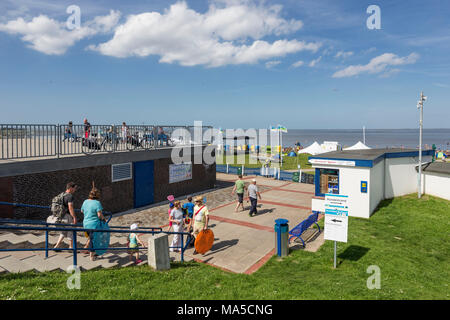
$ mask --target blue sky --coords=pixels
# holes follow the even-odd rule
[[[424,128],[449,128],[450,110],[450,1],[443,1],[316,1],[309,0],[261,1],[246,0],[144,1],[91,1],[3,0],[0,5],[0,96],[1,123],[65,123],[70,120],[80,124],[85,116],[93,124],[127,123],[132,124],[193,124],[193,120],[201,120],[206,124],[224,128],[263,128],[280,123],[288,128],[417,128],[419,114],[416,105],[421,89],[429,97],[425,105]],[[78,5],[82,13],[80,28],[72,31],[66,28],[67,6]],[[381,30],[368,30],[366,20],[371,16],[366,11],[369,5],[379,5],[381,12]]]

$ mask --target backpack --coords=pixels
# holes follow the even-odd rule
[[[64,192],[59,194],[52,199],[51,210],[53,216],[54,216],[60,220],[64,217],[67,212],[67,211],[64,205],[64,196],[67,194]]]

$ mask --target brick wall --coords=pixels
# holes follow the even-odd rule
[[[21,175],[0,178],[0,201],[49,206],[53,197],[64,191],[67,183],[72,181],[80,186],[74,196],[74,204],[76,209],[81,208],[83,201],[87,198],[92,186],[92,180],[101,192],[101,201],[105,211],[114,212],[125,211],[134,207],[134,179],[111,183],[111,165],[100,166]],[[169,184],[169,166],[172,162],[169,158],[154,160],[154,203],[167,200],[167,195],[172,194],[177,197],[203,191],[214,187],[216,180],[215,164],[209,166],[201,164],[193,166],[192,179]],[[50,210],[29,208],[13,208],[9,206],[0,206],[0,217],[4,218],[45,220],[50,214]],[[83,215],[79,212],[77,215],[81,221]]]
[[[93,167],[24,175],[17,176],[13,177],[13,201],[19,203],[45,205],[50,205],[53,197],[61,192],[65,191],[66,183],[72,181],[79,185],[78,191],[74,194],[74,205],[76,209],[81,208],[83,201],[88,198],[88,194],[92,187],[92,181],[96,182],[95,185],[101,192],[101,201],[105,211],[116,212],[126,210],[133,206],[133,181],[129,180],[111,183],[111,166],[100,166]],[[16,208],[14,216],[15,219],[46,219],[51,211],[43,209]],[[81,218],[81,214],[76,215]]]

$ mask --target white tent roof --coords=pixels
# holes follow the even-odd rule
[[[299,155],[301,153],[308,153],[312,155],[315,155],[326,152],[321,147],[317,142],[314,142],[314,143],[307,147],[298,151]]]
[[[354,145],[350,147],[346,148],[343,149],[345,150],[358,150],[371,149],[371,148],[367,146],[363,143],[361,141],[357,141],[359,142]]]

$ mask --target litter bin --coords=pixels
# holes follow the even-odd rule
[[[282,257],[287,256],[289,251],[288,240],[288,233],[289,231],[288,220],[284,219],[279,219],[275,220],[275,228],[274,226],[275,234],[275,243],[277,254],[278,256]]]
[[[242,175],[242,167],[237,167],[237,175]]]

